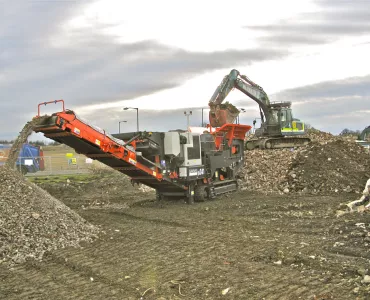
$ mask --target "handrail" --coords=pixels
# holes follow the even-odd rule
[[[59,102],[62,102],[63,110],[64,113],[65,111],[65,105],[64,100],[60,99],[62,100],[55,100],[47,102],[43,102],[38,104],[38,113],[37,117],[40,117],[40,107],[41,105],[45,105],[46,106],[48,104],[54,103],[55,104]]]

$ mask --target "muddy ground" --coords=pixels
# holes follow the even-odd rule
[[[104,194],[98,184],[85,183],[74,178],[57,182],[40,181],[41,185],[93,224],[100,226],[105,233],[95,243],[83,245],[82,249],[68,248],[49,253],[42,262],[30,261],[12,268],[0,267],[0,299],[205,299],[370,299],[369,284],[361,282],[369,269],[370,214],[349,214],[336,218],[335,213],[338,205],[359,196],[348,193],[336,196],[267,196],[245,191],[236,193],[210,201],[189,206],[180,201],[154,202],[155,194],[141,192],[122,182],[122,190]]]

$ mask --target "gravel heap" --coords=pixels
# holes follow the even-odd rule
[[[24,262],[27,258],[42,259],[44,252],[68,246],[78,246],[79,242],[84,241],[92,241],[98,233],[98,229],[88,223],[82,218],[62,203],[34,184],[29,182],[18,172],[7,167],[0,168],[0,262],[19,263]]]
[[[356,144],[352,138],[334,136],[329,133],[322,132],[315,130],[311,130],[308,135],[312,141],[308,146],[295,149],[260,150],[246,151],[246,166],[241,175],[242,179],[240,182],[242,190],[257,191],[267,194],[276,193],[280,194],[289,193],[330,194],[334,194],[340,192],[351,192],[360,193],[366,180],[370,177],[370,156],[363,147]]]
[[[0,262],[13,263],[19,263],[24,262],[27,258],[31,258],[41,260],[45,252],[68,246],[78,246],[80,241],[91,241],[97,237],[98,229],[87,222],[72,210],[39,187],[28,181],[18,172],[14,168],[20,150],[23,144],[27,141],[28,137],[33,131],[33,127],[43,120],[43,117],[34,119],[26,124],[11,148],[6,165],[0,169]]]

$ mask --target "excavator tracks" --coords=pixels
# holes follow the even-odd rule
[[[271,149],[292,148],[305,146],[309,144],[311,140],[309,138],[293,137],[279,137],[275,138],[266,138],[252,139],[247,141],[245,145],[246,150],[261,149]]]

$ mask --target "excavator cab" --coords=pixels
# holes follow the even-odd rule
[[[305,127],[303,122],[298,119],[293,118],[291,106],[291,102],[272,102],[270,106],[274,116],[278,122],[280,126],[281,132],[282,135],[287,136],[297,135],[301,135],[305,133]]]

